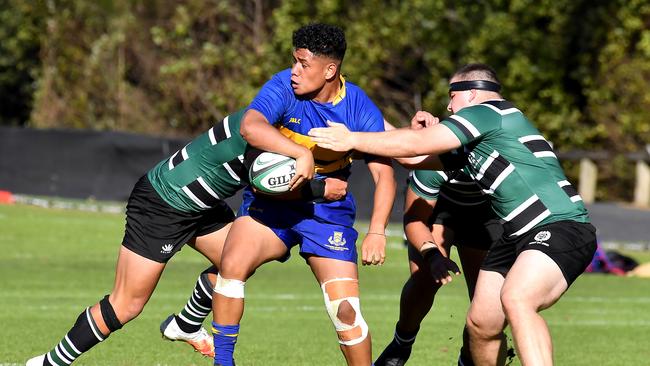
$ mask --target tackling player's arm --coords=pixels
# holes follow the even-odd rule
[[[347,193],[348,181],[341,177],[328,177],[323,179],[313,179],[303,185],[300,189],[286,192],[281,194],[276,194],[272,195],[263,193],[252,186],[251,187],[256,194],[265,195],[270,199],[283,200],[292,200],[323,201],[334,201],[342,199]]]
[[[419,251],[425,242],[435,242],[429,222],[431,216],[437,200],[428,200],[420,197],[409,187],[406,192],[405,199],[405,203],[403,220],[404,230],[407,239],[412,246]],[[443,247],[441,250],[445,250]]]
[[[264,115],[258,111],[250,108],[245,114],[242,120],[240,130],[241,135],[250,145],[264,151],[269,151],[292,157],[296,160],[296,174],[292,179],[289,185],[291,191],[298,187],[307,180],[313,179],[314,173],[314,160],[311,151],[307,148],[292,141],[280,133],[279,130],[269,123]]]
[[[432,229],[429,223],[434,208],[437,200],[431,200],[420,197],[409,187],[406,192],[404,215],[403,221],[405,234],[410,244],[420,252],[427,265],[432,276],[437,283],[446,284],[453,280],[449,272],[460,274],[460,270],[455,262],[448,258],[449,254],[448,249],[436,242],[433,236]]]
[[[399,164],[406,168],[411,170],[420,169],[441,170],[443,169],[443,165],[436,155],[419,155],[421,156],[410,157],[394,158]],[[418,112],[413,118],[411,122],[411,129],[419,129],[433,125],[438,123],[438,118],[433,116],[427,112]],[[384,120],[384,127],[386,131],[396,130],[396,128],[386,120]]]
[[[436,155],[453,150],[461,146],[461,142],[451,129],[442,124],[437,124],[417,130],[405,128],[382,132],[351,132],[342,124],[329,122],[327,128],[314,128],[308,133],[319,146],[336,151],[356,150],[374,155],[398,158],[407,157],[415,157],[423,155]]]
[[[394,171],[390,159],[375,157],[374,159],[367,162],[367,165],[375,184],[373,208],[368,232],[362,243],[362,264],[383,264],[385,259],[385,247],[386,243],[385,228],[388,222],[395,196],[396,188],[396,182],[394,178]]]

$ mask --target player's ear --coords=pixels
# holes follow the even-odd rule
[[[473,102],[477,97],[477,90],[475,89],[471,89],[470,91],[470,95],[468,96],[468,100],[469,102]]]
[[[325,77],[327,80],[331,80],[332,79],[336,76],[338,68],[338,65],[336,64],[337,63],[331,62],[327,64],[325,71]]]

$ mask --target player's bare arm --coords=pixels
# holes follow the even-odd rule
[[[405,128],[382,132],[351,132],[343,124],[329,122],[327,128],[314,128],[308,133],[319,146],[336,151],[346,151],[354,149],[363,152],[386,157],[414,157],[422,155],[436,155],[461,147],[461,142],[451,130],[442,124],[436,124],[430,127],[417,130]]]
[[[437,243],[432,233],[432,229],[429,225],[429,219],[436,204],[436,200],[426,200],[420,197],[409,187],[406,194],[405,201],[404,228],[405,234],[410,244],[421,253],[427,264],[430,272],[436,283],[446,284],[452,281],[451,273],[458,275],[460,274],[460,270],[456,263],[448,258],[449,248]]]
[[[416,195],[411,188],[407,188],[405,197],[403,222],[404,226],[404,232],[409,242],[409,244],[419,251],[425,242],[436,242],[432,234],[431,226],[429,224],[429,219],[435,206],[436,200],[426,200]],[[441,251],[446,249],[441,246]]]
[[[432,126],[440,122],[439,118],[434,116],[430,113],[425,111],[419,111],[411,118],[410,125],[411,129],[416,129],[416,130]],[[384,119],[384,127],[386,131],[396,129],[391,123]]]
[[[339,177],[329,177],[325,179],[325,184],[324,199],[328,201],[335,201],[343,198],[347,193],[348,182],[344,179]]]
[[[250,186],[255,193],[261,195],[265,195],[270,199],[290,201],[293,200],[310,199],[318,199],[322,198],[326,201],[336,201],[342,199],[347,193],[348,181],[342,177],[328,177],[324,179],[313,179],[298,190],[288,191],[284,193],[271,195],[263,192],[259,190],[253,185]]]
[[[429,156],[427,155],[422,155],[422,156],[403,158],[394,158],[398,163],[408,169],[430,169],[428,168],[418,166]],[[397,128],[388,122],[389,121],[384,120],[384,127],[385,131],[395,130]],[[432,169],[438,170],[438,168],[429,168]],[[413,124],[413,119],[412,122]]]
[[[405,168],[411,170],[444,170],[445,168],[443,164],[438,155],[421,155],[416,157],[394,158],[397,162]]]
[[[392,208],[395,196],[396,188],[396,183],[394,177],[394,171],[392,167],[390,159],[384,158],[377,158],[368,163],[368,167],[374,182],[375,186],[373,209],[370,221],[368,232],[362,243],[362,265],[380,265],[384,263],[385,259],[385,249],[386,241],[385,230]]]
[[[408,169],[415,170],[415,169],[438,170],[442,170],[445,168],[437,155],[422,154],[424,155],[420,155],[409,157],[393,157],[399,164]],[[427,120],[434,125],[438,123],[438,119],[427,112],[421,112],[428,115],[431,118],[427,118],[414,116],[412,120]],[[384,119],[384,126],[386,131],[393,131],[397,130],[394,126]],[[324,133],[319,129],[312,129],[313,133]],[[313,140],[317,142],[319,139],[314,137]],[[409,130],[409,128],[399,129],[402,130]],[[312,133],[310,130],[310,136]]]
[[[294,190],[306,181],[312,179],[314,175],[314,162],[312,153],[309,149],[301,145],[295,143],[280,133],[276,128],[272,126],[260,112],[251,109],[247,111],[241,123],[240,131],[244,139],[252,146],[264,151],[269,151],[292,157],[296,160],[296,174],[292,179],[289,185],[291,190]]]
[[[444,167],[436,155],[422,155],[415,157],[409,157],[395,158],[401,165],[408,169],[421,169],[442,170]],[[418,111],[412,118],[410,122],[410,128],[414,130],[420,130],[437,124],[440,122],[439,118],[434,116],[430,113],[425,111]]]
[[[426,127],[430,127],[438,123],[439,123],[439,118],[434,116],[430,113],[425,111],[418,111],[413,117],[410,122],[411,124],[411,129],[419,130]]]

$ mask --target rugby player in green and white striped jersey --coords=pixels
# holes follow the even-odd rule
[[[233,212],[224,200],[248,184],[248,173],[243,161],[248,145],[239,132],[244,109],[227,117],[171,156],[154,167],[135,184],[127,204],[125,233],[117,262],[113,292],[80,313],[75,323],[58,344],[47,353],[34,357],[27,361],[27,366],[66,366],[139,314],[150,297],[168,260],[187,243],[205,256],[214,264],[219,263],[226,235],[235,217]],[[200,326],[181,321],[171,316],[164,324],[163,335],[169,339],[186,341],[203,354],[213,355],[212,336]],[[196,286],[198,292],[188,303],[195,307],[210,309],[212,288],[216,278],[216,267],[211,267],[200,276]],[[345,195],[346,182],[330,178],[327,189],[321,184],[319,191],[327,199],[337,199]],[[305,189],[306,196],[315,198]]]
[[[589,222],[588,214],[580,197],[567,179],[550,145],[520,110],[500,95],[500,85],[494,71],[486,64],[470,64],[459,69],[450,80],[448,109],[455,114],[434,125],[419,129],[402,129],[377,133],[350,132],[339,124],[331,123],[329,128],[312,129],[310,134],[319,146],[337,151],[356,150],[377,155],[404,158],[426,156],[422,159],[405,159],[418,168],[443,168],[438,155],[462,147],[468,152],[466,168],[485,193],[490,195],[491,207],[504,223],[504,235],[492,247],[481,269],[472,303],[467,318],[472,357],[476,364],[485,365],[503,364],[505,355],[501,351],[501,340],[498,336],[507,324],[511,325],[516,348],[523,365],[553,365],[551,337],[547,326],[539,312],[553,305],[584,270],[592,258],[596,247],[595,229]]]
[[[411,275],[404,285],[401,293],[399,319],[395,327],[394,337],[375,362],[375,366],[402,366],[408,360],[422,321],[433,305],[434,297],[441,286],[452,279],[448,272],[459,273],[458,267],[449,257],[452,245],[456,246],[461,261],[469,297],[471,302],[480,267],[491,245],[501,236],[502,228],[490,206],[488,197],[471,177],[460,170],[452,171],[416,170],[410,173],[405,200],[404,217],[404,232],[409,243],[408,248],[409,264]],[[459,355],[458,365],[471,365],[471,357],[465,329],[463,335],[463,346]],[[415,247],[427,242],[431,249],[420,252]],[[441,249],[433,251],[433,245],[437,245]]]

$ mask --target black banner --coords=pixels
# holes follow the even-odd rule
[[[163,138],[117,132],[102,132],[82,130],[41,130],[7,127],[0,127],[0,189],[20,194],[61,197],[66,198],[126,201],[135,182],[156,164],[184,146],[190,140]],[[371,214],[373,205],[374,183],[362,159],[354,162],[353,170],[348,189],[354,195],[357,205],[357,219],[368,220]],[[397,196],[390,221],[401,221],[407,171],[394,163],[398,187]],[[241,198],[237,196],[227,200],[233,209],[237,209]]]
[[[84,199],[111,200],[125,201],[138,178],[144,174],[157,163],[183,146],[187,141],[176,139],[166,139],[119,132],[101,132],[82,130],[40,130],[5,127],[0,127],[0,190],[7,190],[14,193]]]

